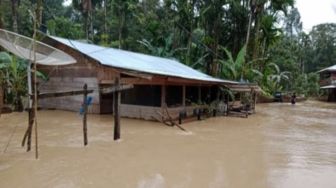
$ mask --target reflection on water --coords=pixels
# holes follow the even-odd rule
[[[336,104],[325,103],[313,101],[308,101],[294,106],[285,103],[261,104],[257,106],[257,114],[247,118],[219,117],[182,125],[189,131],[185,133],[177,128],[164,126],[159,123],[130,119],[122,119],[122,142],[113,142],[113,116],[106,115],[102,116],[94,115],[89,115],[89,146],[84,148],[82,137],[81,117],[75,113],[59,111],[40,111],[38,116],[40,143],[40,159],[35,161],[33,152],[27,153],[19,146],[27,123],[27,113],[14,113],[0,116],[0,187],[92,187],[181,188],[187,187],[200,188],[209,188],[232,187],[238,188],[289,187],[320,187],[327,188],[336,187],[336,119]]]

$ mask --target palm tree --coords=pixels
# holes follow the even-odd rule
[[[80,11],[83,16],[84,20],[85,18],[84,25],[86,34],[86,38],[87,40],[91,39],[92,41],[93,37],[93,20],[92,13],[94,9],[95,5],[101,3],[101,1],[83,0],[73,0],[72,3],[73,7],[78,10]]]
[[[4,10],[0,9],[0,28],[3,28],[3,15],[2,11]],[[2,4],[2,0],[0,0],[0,7],[4,6]]]

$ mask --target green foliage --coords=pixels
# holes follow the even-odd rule
[[[224,50],[228,58],[226,61],[220,60],[220,63],[222,63],[222,68],[223,78],[234,80],[244,79],[246,75],[245,65],[246,47],[245,45],[239,52],[235,60],[232,56],[232,54],[233,53],[229,52],[225,47]]]
[[[309,35],[310,35],[312,47],[313,58],[311,64],[308,64],[307,69],[309,72],[313,71],[317,71],[335,64],[336,54],[336,23],[331,23],[329,24],[321,24],[313,27],[313,28]]]
[[[47,26],[48,30],[51,35],[56,35],[60,37],[68,38],[73,39],[83,39],[85,35],[84,31],[83,33],[82,25],[78,23],[74,23],[70,20],[68,18],[62,17],[58,17],[53,20],[48,20],[47,22]]]
[[[284,87],[288,86],[289,82],[289,78],[291,74],[289,71],[281,71],[278,65],[274,63],[270,62],[268,62],[266,66],[262,71],[262,72],[256,69],[252,69],[252,80],[260,85],[264,92],[268,95],[272,95],[276,92],[279,91],[283,91]]]
[[[306,96],[318,96],[319,94],[319,85],[318,83],[319,79],[319,75],[316,73],[310,73],[308,74],[301,74],[297,76],[297,79],[295,79],[294,87],[293,88],[296,93],[302,94]]]
[[[296,90],[296,87],[302,87],[299,83],[309,79],[309,73],[334,64],[336,57],[336,24],[322,24],[314,27],[310,33],[302,33],[302,25],[299,12],[294,5],[294,0],[218,0],[214,1],[198,0],[102,0],[73,0],[70,6],[62,5],[63,0],[44,0],[43,5],[43,27],[47,27],[49,34],[74,39],[84,39],[103,46],[117,48],[177,59],[187,65],[213,76],[242,81],[258,83],[267,93],[271,94],[277,90],[288,91]],[[18,32],[27,36],[32,36],[32,20],[28,10],[32,10],[34,1],[26,0],[21,0],[17,7]],[[0,25],[9,30],[13,29],[12,22],[14,14],[10,11],[13,7],[9,1],[2,1],[0,9]],[[298,93],[316,94],[312,89],[308,92],[298,89]],[[317,84],[313,78],[313,85]]]
[[[6,102],[14,105],[15,110],[21,110],[22,106],[21,97],[26,95],[27,91],[27,67],[28,63],[24,60],[11,55],[6,52],[0,52],[0,85],[5,87],[2,88],[6,88],[5,95],[7,100]],[[38,78],[40,78],[44,80],[45,80],[49,79],[44,74],[38,71],[36,73]]]
[[[26,73],[24,63],[26,63],[19,59],[18,59],[14,56],[10,56],[9,54],[4,52],[0,52],[0,72],[1,72],[0,76],[1,76],[0,80],[2,80],[2,85],[6,86],[2,88],[7,88],[6,95],[7,93],[7,99],[11,100],[10,101],[6,101],[11,103],[15,105],[15,110],[19,110],[22,109],[21,96],[25,95],[26,91],[26,82],[27,84],[26,77]]]
[[[139,41],[137,41],[148,49],[150,53],[156,56],[163,57],[173,58],[176,53],[176,52],[186,50],[185,48],[178,48],[174,49],[172,48],[173,40],[173,35],[170,35],[170,36],[164,39],[164,45],[161,47],[156,47],[151,44],[152,43],[145,39]]]

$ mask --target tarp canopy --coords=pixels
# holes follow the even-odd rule
[[[29,60],[34,62],[34,57],[33,48],[34,40],[32,39],[6,30],[0,29],[0,45],[8,51],[12,53],[21,58]],[[37,40],[35,44],[36,58],[36,63],[43,65],[64,65],[76,63],[76,61],[74,58],[62,51],[46,44],[38,41]]]
[[[53,39],[78,51],[94,59],[103,65],[109,66],[111,67],[152,74],[159,75],[177,77],[187,79],[203,81],[209,82],[222,83],[237,84],[238,82],[228,80],[218,79],[200,72],[181,63],[173,59],[164,58],[138,53],[117,49],[109,48],[81,42],[73,40],[66,39],[53,36],[49,36]]]

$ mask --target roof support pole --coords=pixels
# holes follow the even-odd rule
[[[198,104],[201,104],[202,100],[201,102],[201,86],[198,86]]]
[[[113,94],[114,100],[113,99],[114,103],[114,140],[119,140],[120,138],[120,112],[119,114],[120,106],[120,90],[118,90]],[[118,77],[116,77],[115,82],[115,87],[119,88],[120,86],[120,78]]]
[[[186,105],[186,85],[183,85],[182,88],[182,104],[184,108]]]
[[[84,110],[83,115],[83,133],[84,145],[85,147],[88,143],[87,130],[87,113],[88,107],[87,96],[88,94],[87,85],[86,83],[83,87],[84,92],[83,97],[83,112]]]
[[[166,102],[166,85],[161,85],[161,107],[164,107]]]

